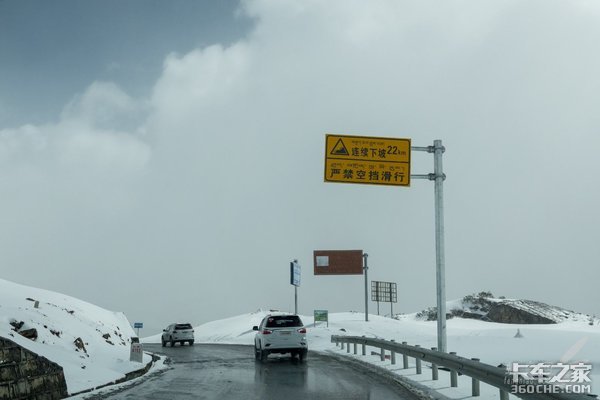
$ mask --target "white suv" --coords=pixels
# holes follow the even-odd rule
[[[182,347],[186,341],[190,346],[194,344],[194,331],[192,326],[188,323],[175,323],[169,325],[165,330],[164,328],[162,335],[161,340],[163,348],[168,343],[170,343],[171,347],[174,347],[176,342],[179,342]]]
[[[306,330],[299,316],[295,315],[267,315],[262,321],[259,326],[254,326],[253,330],[257,331],[255,338],[255,357],[261,361],[266,360],[269,354],[274,353],[291,353],[293,358],[297,354],[301,362],[307,357],[308,347],[306,337]]]

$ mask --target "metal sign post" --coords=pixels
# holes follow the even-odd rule
[[[446,323],[446,305],[445,282],[445,257],[444,234],[443,194],[443,182],[445,178],[443,172],[442,155],[445,150],[442,144],[441,140],[434,140],[434,163],[435,185],[435,207],[436,253],[436,277],[438,312],[437,328],[438,334],[438,349],[443,352],[447,352]]]
[[[434,145],[426,147],[410,147],[414,151],[423,151],[434,154],[434,173],[423,175],[411,175],[411,179],[427,179],[435,182],[435,236],[436,258],[436,286],[437,308],[437,336],[438,350],[442,352],[447,352],[446,321],[446,309],[445,276],[444,227],[443,200],[443,182],[446,177],[443,171],[442,155],[445,151],[441,140],[434,140]]]
[[[365,321],[369,322],[368,321],[368,276],[367,278],[368,272],[368,264],[367,262],[368,254],[366,253],[363,254],[364,264],[364,273],[365,281],[364,279],[365,291]]]
[[[290,264],[290,284],[294,286],[295,311],[294,312],[297,316],[298,312],[298,294],[297,290],[300,285],[301,275],[301,268],[296,259],[294,259]]]

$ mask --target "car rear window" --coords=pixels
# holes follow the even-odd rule
[[[177,324],[175,327],[176,330],[191,329],[193,329],[192,328],[191,324]]]
[[[268,318],[266,323],[266,327],[270,328],[285,327],[300,327],[304,325],[298,316],[274,316]]]

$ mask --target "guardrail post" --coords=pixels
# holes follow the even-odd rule
[[[391,364],[394,365],[396,364],[396,355],[395,351],[391,350]],[[395,340],[391,340],[391,341],[395,343]]]
[[[364,342],[362,345],[362,355],[365,356],[366,356],[366,345]]]
[[[438,367],[436,364],[432,363],[431,362],[432,374],[432,380],[438,380]],[[431,350],[436,351],[437,351],[437,347],[432,347]]]
[[[457,387],[458,385],[457,381],[458,377],[458,374],[456,370],[451,370],[450,373],[451,387]],[[456,352],[451,352],[448,354],[452,355],[456,355]]]
[[[415,357],[416,365],[416,374],[422,374],[422,370],[421,359],[417,357]],[[419,348],[421,346],[419,345],[415,345],[415,347]]]
[[[405,354],[403,354],[403,369],[407,369],[409,368],[408,363],[408,356]],[[405,341],[402,342],[403,345],[407,345],[407,342]]]
[[[348,342],[346,347],[347,349],[347,353],[350,353],[350,343]]]
[[[505,390],[500,389],[500,400],[507,400],[509,399],[509,395],[508,392],[504,391]]]
[[[344,348],[344,342],[342,341],[340,342],[341,346],[341,350],[345,349]]]
[[[472,378],[472,396],[475,397],[480,396],[480,383],[478,379]],[[471,358],[471,360],[479,362],[480,360],[481,359],[475,358]]]
[[[381,361],[385,361],[385,350],[382,346],[380,349],[380,359]]]
[[[354,353],[356,356],[357,352],[357,343],[354,343],[353,346]]]

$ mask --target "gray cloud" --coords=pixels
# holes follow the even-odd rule
[[[433,188],[430,182],[415,181],[409,189],[323,183],[324,134],[331,133],[412,138],[414,145],[424,146],[439,138],[446,144],[445,167],[448,178],[445,185],[448,299],[485,289],[509,296],[532,298],[598,315],[595,263],[600,254],[593,242],[600,217],[595,206],[600,200],[593,176],[600,166],[597,156],[599,120],[595,108],[598,101],[598,6],[589,2],[413,2],[276,2],[264,0],[243,2],[242,11],[257,22],[249,36],[229,46],[213,45],[185,53],[168,55],[149,99],[133,99],[115,84],[95,83],[68,105],[57,124],[0,130],[3,222],[12,228],[0,233],[7,278],[60,290],[120,311],[154,329],[175,319],[197,323],[265,307],[293,309],[293,291],[288,282],[288,261],[297,257],[304,268],[299,309],[362,310],[362,277],[313,277],[310,258],[314,249],[359,248],[370,253],[371,279],[399,282],[399,311],[410,312],[435,303],[435,260],[433,238]],[[413,154],[413,173],[432,172],[431,155]]]

